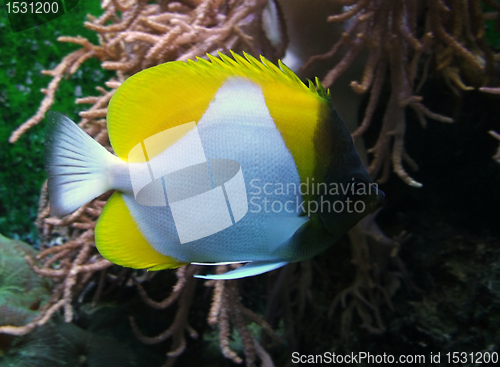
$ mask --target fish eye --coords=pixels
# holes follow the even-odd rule
[[[356,174],[357,175],[353,175],[345,182],[345,187],[347,187],[347,196],[351,197],[358,196],[365,194],[367,191],[367,180],[361,176]]]

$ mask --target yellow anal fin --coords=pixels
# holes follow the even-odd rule
[[[96,247],[103,257],[116,264],[126,267],[140,269],[159,270],[171,268],[176,268],[186,264],[169,256],[161,254],[152,247],[140,231],[138,226],[132,216],[120,192],[115,192],[105,206],[100,216],[96,226],[95,235]]]

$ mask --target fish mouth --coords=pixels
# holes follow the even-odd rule
[[[379,208],[383,206],[385,202],[385,195],[383,191],[379,190],[378,189],[377,198],[377,208]]]

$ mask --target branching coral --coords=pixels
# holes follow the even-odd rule
[[[500,94],[500,87],[495,88],[487,87],[482,87],[484,88],[480,88],[480,90],[487,93],[496,94]],[[500,144],[499,146],[496,153],[491,157],[499,163],[500,163]],[[489,131],[489,134],[493,137],[499,141],[500,141],[500,134],[494,131]],[[500,9],[500,4],[499,7]]]
[[[408,239],[408,235],[404,232],[394,239],[387,238],[378,227],[374,220],[375,216],[369,216],[363,220],[354,228],[349,233],[352,255],[352,262],[355,267],[355,275],[351,285],[340,292],[334,299],[330,307],[329,315],[331,316],[340,303],[343,307],[341,322],[341,333],[344,338],[348,336],[353,316],[356,312],[362,320],[362,327],[373,333],[380,334],[386,330],[380,312],[380,306],[385,304],[393,309],[391,298],[400,285],[402,278],[407,284],[408,288],[419,291],[411,280],[402,261],[398,255],[401,245]],[[391,272],[386,271],[389,264],[398,270]]]
[[[271,325],[264,319],[270,319],[273,323],[273,315],[282,313],[286,315],[285,319],[287,339],[297,346],[293,341],[293,328],[301,326],[295,321],[300,319],[304,312],[306,297],[309,293],[311,269],[307,261],[298,273],[292,274],[296,269],[296,263],[288,266],[281,270],[277,280],[272,276],[270,296],[264,318],[242,304],[240,288],[241,282],[237,281],[206,281],[204,286],[213,288],[212,302],[207,320],[210,325],[217,329],[218,339],[222,354],[227,358],[239,364],[244,361],[230,346],[231,340],[235,333],[241,338],[245,364],[249,366],[255,366],[258,359],[264,367],[274,366],[271,356],[264,348],[270,337],[272,345],[282,344],[283,340],[278,336]],[[164,331],[154,337],[146,336],[141,332],[141,325],[136,322],[134,317],[129,317],[135,334],[144,344],[158,344],[172,337],[172,343],[165,366],[172,366],[178,357],[185,351],[187,345],[185,337],[186,333],[193,339],[198,338],[198,333],[189,323],[188,317],[191,313],[192,305],[198,280],[192,276],[199,271],[200,266],[192,265],[187,265],[176,270],[177,282],[173,287],[170,294],[161,301],[156,301],[150,298],[142,284],[152,279],[157,273],[148,273],[143,277],[132,277],[143,301],[152,308],[163,310],[172,307],[177,302],[177,309],[171,325]],[[256,325],[262,330],[261,340],[251,331],[250,324]],[[215,273],[223,273],[227,271],[227,266],[218,266]],[[289,300],[282,303],[280,312],[276,312],[276,307],[284,298]],[[291,300],[291,295],[298,291],[299,295],[298,299]],[[292,302],[298,307],[292,311]]]
[[[273,366],[272,359],[246,326],[249,321],[257,324],[270,336],[278,342],[282,342],[276,335],[273,329],[258,315],[241,304],[236,281],[207,281],[205,285],[214,288],[212,304],[208,317],[208,324],[219,327],[219,339],[222,355],[236,363],[244,362],[229,346],[232,324],[241,337],[244,348],[246,366],[255,366],[256,356],[261,360],[263,366]],[[191,338],[196,339],[199,334],[189,324],[188,319],[198,280],[192,276],[199,271],[200,266],[194,265],[186,265],[177,270],[177,283],[173,286],[171,294],[163,300],[159,302],[152,300],[147,294],[138,278],[133,278],[143,301],[152,308],[165,309],[177,302],[178,306],[174,319],[170,327],[158,335],[152,337],[144,336],[132,315],[130,319],[134,332],[139,339],[146,344],[157,344],[172,337],[172,348],[167,354],[168,359],[164,366],[172,366],[176,360],[186,349],[185,332],[189,334]],[[216,272],[221,273],[227,271],[226,266],[219,266]]]
[[[324,87],[330,87],[366,48],[367,57],[361,82],[353,81],[350,86],[358,95],[369,91],[370,96],[363,120],[357,130],[352,133],[353,137],[359,137],[369,128],[385,82],[389,75],[391,90],[377,143],[368,151],[374,156],[368,169],[371,175],[383,183],[389,178],[391,168],[407,184],[417,187],[422,186],[406,172],[403,162],[415,171],[418,167],[405,150],[404,143],[406,126],[405,109],[410,106],[416,114],[422,126],[426,126],[425,117],[444,122],[452,122],[451,118],[432,112],[422,104],[422,97],[416,95],[425,80],[430,63],[434,62],[437,69],[450,81],[461,89],[469,89],[460,78],[460,71],[471,76],[480,85],[486,82],[488,74],[493,69],[494,55],[484,39],[484,21],[480,0],[341,0],[332,0],[346,7],[345,13],[328,17],[328,22],[348,22],[348,27],[328,53],[312,57],[304,67],[318,60],[329,59],[347,49],[341,59],[323,80]],[[418,80],[418,74],[423,76]]]
[[[53,103],[55,94],[62,79],[76,72],[81,64],[91,58],[98,58],[102,63],[103,69],[116,70],[118,76],[107,84],[111,91],[100,90],[102,97],[89,97],[80,99],[76,102],[94,104],[89,110],[81,113],[81,126],[93,125],[95,119],[105,118],[106,114],[106,105],[115,90],[126,78],[143,69],[165,62],[175,60],[185,60],[217,51],[244,50],[255,55],[264,54],[272,60],[280,56],[284,50],[283,45],[274,48],[266,36],[261,17],[268,0],[238,0],[232,1],[192,0],[180,2],[171,2],[162,0],[152,3],[145,0],[126,1],[116,0],[104,0],[102,4],[104,14],[98,18],[89,16],[90,21],[85,23],[86,27],[98,33],[100,44],[96,46],[83,37],[60,37],[58,41],[73,43],[83,47],[66,56],[56,68],[42,73],[53,77],[47,88],[41,91],[46,94],[37,113],[17,129],[10,138],[10,142],[14,142],[28,129],[41,121]]]
[[[345,8],[344,13],[328,17],[328,22],[342,22],[347,25],[345,31],[329,52],[313,57],[304,65],[304,69],[316,61],[340,57],[340,61],[328,72],[321,83],[330,88],[357,59],[364,58],[364,70],[361,81],[351,81],[351,87],[357,94],[370,93],[363,120],[352,136],[357,139],[368,130],[381,99],[384,84],[390,84],[390,93],[376,144],[368,152],[374,155],[368,168],[372,177],[382,183],[388,179],[392,169],[404,182],[415,187],[421,187],[406,171],[404,163],[415,171],[418,167],[405,150],[406,108],[411,107],[423,127],[427,126],[425,117],[444,122],[452,122],[451,118],[431,112],[422,102],[422,97],[416,95],[424,83],[432,64],[443,74],[450,86],[455,85],[464,90],[472,89],[462,81],[460,75],[473,79],[476,86],[485,84],[492,69],[495,57],[483,38],[484,23],[480,0],[449,1],[433,0],[420,1],[412,0],[332,0]],[[390,298],[403,277],[410,288],[416,289],[409,279],[403,264],[397,255],[400,244],[404,242],[405,236],[392,239],[385,237],[374,221],[374,216],[369,216],[349,232],[352,260],[355,273],[352,283],[335,297],[330,310],[330,315],[340,303],[344,308],[341,319],[342,335],[347,336],[354,313],[360,316],[363,327],[374,333],[382,333],[385,329],[380,313],[380,306],[384,304],[392,307]],[[387,270],[389,263],[398,271],[392,273]]]
[[[219,332],[219,340],[222,352],[224,356],[236,363],[241,363],[242,359],[229,347],[229,342],[231,329],[231,325],[233,325],[241,337],[243,344],[246,363],[247,367],[255,366],[257,356],[262,362],[262,367],[268,367],[273,366],[272,359],[259,342],[247,327],[247,322],[253,322],[260,326],[269,336],[279,343],[282,342],[271,327],[265,320],[242,304],[240,300],[237,281],[232,280],[230,281],[210,281],[205,284],[214,287],[213,300],[208,319],[209,324],[214,325],[218,324]],[[218,274],[226,271],[225,266],[220,266],[217,270]]]
[[[186,347],[185,332],[188,332],[191,338],[198,338],[198,333],[188,324],[188,317],[191,304],[195,293],[197,279],[192,276],[197,273],[199,266],[193,265],[188,265],[182,267],[177,270],[177,275],[178,281],[174,286],[170,295],[161,302],[157,302],[148,297],[146,292],[139,281],[135,277],[134,280],[141,297],[147,305],[157,309],[164,309],[170,306],[177,301],[178,306],[174,321],[170,327],[160,334],[154,337],[146,337],[140,330],[133,316],[130,316],[130,321],[134,332],[139,339],[146,344],[157,344],[171,337],[173,341],[171,350],[167,354],[168,359],[165,366],[172,366],[177,357],[183,353]]]

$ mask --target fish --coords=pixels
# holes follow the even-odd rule
[[[326,250],[359,221],[383,205],[384,195],[371,180],[354,147],[350,133],[332,104],[329,90],[325,90],[318,79],[304,83],[280,60],[278,66],[261,56],[259,60],[245,53],[241,56],[231,51],[232,58],[222,53],[192,60],[167,62],[138,72],[127,79],[119,86],[110,100],[107,112],[107,128],[113,153],[104,148],[66,116],[54,111],[48,112],[44,154],[45,170],[47,174],[51,215],[66,215],[110,190],[115,190],[102,210],[95,227],[95,244],[101,255],[113,263],[129,268],[155,270],[172,269],[189,263],[202,265],[243,264],[223,274],[194,275],[204,279],[235,279],[262,274],[290,263],[309,259]]]

